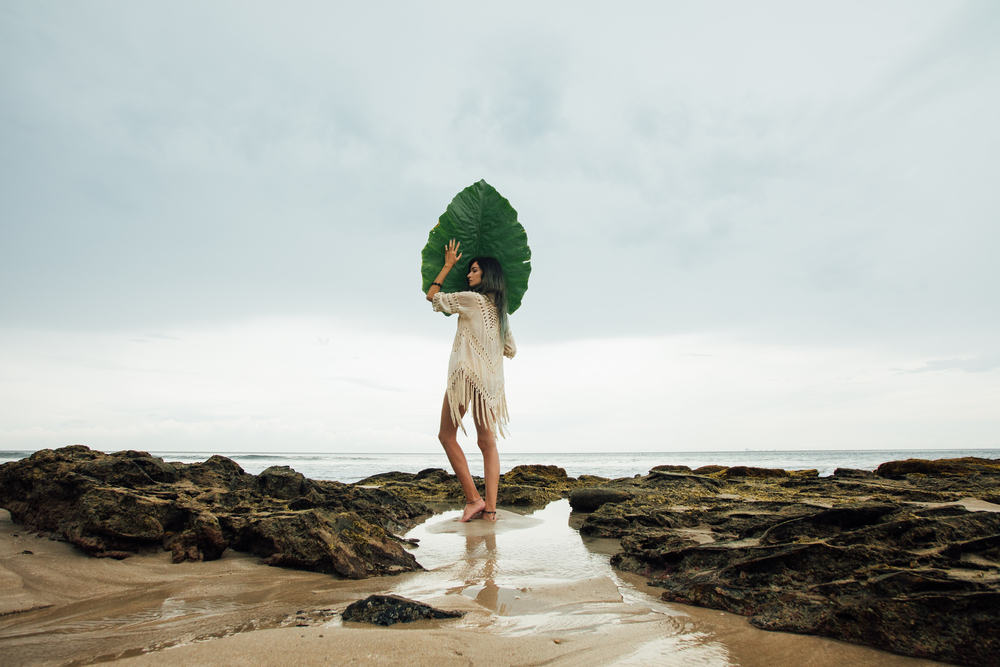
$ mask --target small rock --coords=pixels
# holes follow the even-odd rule
[[[837,478],[874,479],[876,474],[870,471],[857,469],[843,468],[836,468],[834,471],[833,476]]]
[[[407,623],[422,619],[434,619],[457,618],[463,616],[465,612],[456,612],[437,609],[399,596],[389,595],[372,595],[367,598],[353,603],[346,608],[342,615],[343,620],[348,621],[368,623],[387,626],[402,622]]]

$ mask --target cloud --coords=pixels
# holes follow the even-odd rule
[[[331,379],[368,388],[382,391],[399,392],[407,392],[407,389],[378,382],[362,377],[356,377],[334,376]]]
[[[559,7],[534,8],[527,23],[515,5],[508,11],[397,8],[399,23],[382,21],[375,10],[307,5],[283,13],[255,4],[235,23],[222,5],[174,10],[6,7],[1,41],[5,154],[1,157],[0,325],[163,330],[181,323],[224,322],[262,315],[365,319],[374,328],[413,326],[419,317],[417,255],[431,226],[455,192],[484,176],[518,207],[536,255],[532,284],[516,327],[540,339],[741,329],[795,343],[905,339],[920,335],[986,340],[1000,323],[984,306],[999,276],[985,249],[995,246],[997,205],[985,185],[995,173],[997,60],[975,56],[998,12],[906,4],[830,9],[782,3],[751,9],[736,3],[723,10],[657,5],[577,12],[570,29]],[[597,304],[615,303],[630,316],[573,319]]]
[[[901,373],[918,373],[952,371],[956,370],[968,373],[985,373],[1000,368],[1000,353],[990,355],[981,355],[971,358],[965,358],[930,360],[918,367],[907,369],[895,369]]]
[[[108,333],[0,332],[0,402],[8,408],[0,416],[0,449],[43,448],[81,442],[95,448],[202,451],[364,451],[373,442],[384,451],[439,451],[436,439],[454,322],[438,315],[439,334],[435,339],[347,328],[332,320],[271,320],[222,328],[178,329],[171,345],[130,345],[122,335]],[[511,436],[502,443],[503,451],[719,451],[743,449],[797,449],[990,447],[1000,419],[994,406],[1000,398],[994,376],[988,373],[899,373],[909,356],[895,350],[850,347],[820,348],[752,344],[731,336],[692,335],[659,337],[636,336],[520,345],[517,358],[505,363],[506,395],[511,417]],[[38,355],[53,346],[67,352],[63,358]],[[317,330],[331,339],[327,347],[314,345]],[[95,361],[86,367],[75,362],[82,357]]]
[[[525,356],[558,343],[614,355],[605,340],[644,349],[652,341],[687,339],[691,363],[715,364],[724,357],[708,340],[738,341],[757,357],[774,348],[839,358],[837,350],[893,350],[878,365],[899,382],[931,381],[943,395],[995,368],[995,357],[955,358],[955,350],[994,350],[1000,323],[994,300],[1000,280],[996,152],[1000,141],[1000,66],[995,35],[1000,9],[993,4],[908,1],[827,5],[794,2],[697,4],[508,3],[502,8],[443,3],[384,7],[307,3],[279,9],[265,3],[226,3],[153,5],[8,3],[0,6],[0,332],[6,346],[5,382],[20,420],[8,433],[80,419],[118,430],[122,424],[284,418],[297,425],[329,410],[330,432],[360,432],[377,418],[409,432],[418,417],[366,413],[368,402],[395,400],[395,410],[438,410],[437,385],[426,352],[450,341],[454,325],[431,313],[419,290],[418,253],[453,194],[484,177],[517,208],[533,250],[531,287],[511,323]],[[600,363],[592,392],[619,382],[617,371]],[[835,377],[816,370],[817,385],[865,381],[868,376]],[[261,322],[305,322],[302,329],[277,335]],[[373,352],[370,341],[390,339],[407,355]],[[559,422],[567,441],[591,434]],[[633,362],[669,379],[672,367]],[[879,401],[898,395],[884,377]],[[714,426],[718,412],[689,408]],[[795,390],[811,396],[811,383],[799,378]],[[770,428],[757,421],[762,447]],[[50,415],[49,400],[67,414]],[[694,421],[684,437],[700,437]]]

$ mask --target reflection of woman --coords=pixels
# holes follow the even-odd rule
[[[479,257],[471,262],[468,277],[470,291],[442,294],[439,289],[448,273],[461,257],[458,243],[453,240],[446,247],[445,265],[426,294],[435,311],[459,314],[458,328],[449,363],[447,388],[442,410],[439,439],[462,486],[467,502],[461,521],[465,522],[480,515],[487,520],[496,520],[496,501],[499,478],[499,460],[496,444],[496,434],[503,436],[508,417],[504,393],[503,356],[514,358],[516,348],[508,325],[506,287],[501,264],[493,257]],[[477,433],[477,443],[484,457],[485,501],[480,495],[472,479],[465,456],[457,441],[457,428],[465,431],[462,418],[470,405]]]

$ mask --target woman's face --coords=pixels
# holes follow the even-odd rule
[[[469,287],[477,287],[481,282],[482,278],[482,272],[477,262],[472,262],[468,276]]]

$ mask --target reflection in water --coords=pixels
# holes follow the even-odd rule
[[[137,630],[147,626],[156,626],[161,624],[191,620],[201,620],[224,615],[236,609],[238,605],[232,599],[188,599],[167,597],[157,606],[145,606],[148,602],[148,596],[144,592],[133,596],[122,596],[118,601],[118,606],[108,609],[106,605],[79,605],[80,610],[72,620],[59,620],[48,625],[47,630],[60,633],[89,632],[108,630],[123,632]],[[143,607],[134,611],[129,611],[134,605]]]
[[[609,667],[662,667],[666,665],[673,667],[713,667],[730,664],[728,652],[724,646],[718,642],[706,641],[709,637],[703,633],[693,633],[685,635],[677,635],[646,643],[630,655],[612,663]]]
[[[497,563],[497,537],[495,533],[491,532],[481,535],[465,534],[465,578],[469,580],[486,579],[492,580],[496,573]]]
[[[454,520],[460,513],[453,511],[436,516],[409,532],[406,536],[418,538],[420,546],[414,553],[421,565],[437,578],[448,576],[460,583],[481,583],[492,578],[498,586],[516,588],[532,585],[549,584],[598,577],[614,576],[606,555],[589,552],[576,531],[569,527],[570,508],[567,500],[559,500],[527,516],[501,510],[496,525],[477,520],[463,524]]]
[[[710,665],[718,667],[730,664],[726,648],[703,633],[695,632],[691,624],[673,609],[623,583],[609,565],[609,554],[590,552],[576,530],[569,526],[570,508],[567,500],[560,500],[528,516],[500,510],[496,524],[479,521],[457,523],[458,510],[439,515],[408,533],[406,537],[419,539],[419,547],[414,554],[427,571],[401,579],[393,593],[425,600],[445,594],[466,596],[490,612],[490,624],[503,634],[517,636],[544,633],[556,636],[579,632],[602,632],[624,623],[649,623],[649,634],[638,646],[638,650],[621,661],[620,665]]]

